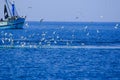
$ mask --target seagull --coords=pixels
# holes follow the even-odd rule
[[[40,23],[43,22],[44,19],[40,19]]]

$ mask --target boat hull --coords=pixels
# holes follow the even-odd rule
[[[0,21],[0,28],[5,29],[22,29],[24,25],[25,19],[26,18],[18,18],[14,20],[12,20]]]

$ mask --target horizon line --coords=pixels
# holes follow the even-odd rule
[[[83,22],[94,23],[98,22],[101,23],[120,23],[120,21],[42,21],[42,22]],[[37,20],[26,20],[26,22],[41,22]]]

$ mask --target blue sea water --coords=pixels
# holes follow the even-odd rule
[[[120,80],[120,23],[118,22],[41,22],[37,22],[33,21],[35,22],[26,22],[24,27],[26,28],[22,29],[5,29],[7,30],[0,29],[0,80]]]

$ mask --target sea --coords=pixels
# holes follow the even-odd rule
[[[0,29],[0,80],[120,80],[120,22],[48,22],[30,21],[26,21],[26,22],[23,29]]]

